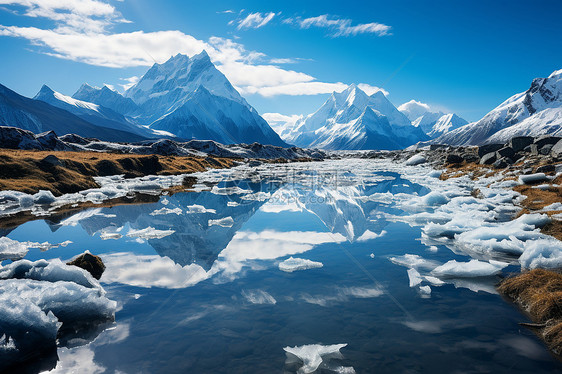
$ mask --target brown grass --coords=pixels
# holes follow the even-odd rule
[[[542,269],[536,269],[505,279],[498,287],[499,292],[519,305],[529,316],[534,322],[538,323],[536,332],[547,344],[552,351],[559,356],[562,352],[562,274],[555,272]]]
[[[470,163],[464,162],[459,164],[453,164],[445,165],[446,169],[441,175],[440,178],[442,180],[446,180],[452,178],[470,174],[471,179],[474,180],[483,176],[490,176],[496,172],[488,165],[481,165],[477,163]]]
[[[78,192],[85,189],[99,187],[92,177],[124,174],[126,178],[150,175],[167,175],[189,173],[214,168],[225,168],[233,165],[234,160],[225,158],[209,157],[192,157],[145,155],[131,155],[91,152],[64,152],[12,150],[0,149],[0,190],[15,190],[28,193],[35,193],[41,190],[48,190],[57,196],[66,193]],[[63,162],[64,166],[53,166],[41,161],[49,155],[53,155]]]

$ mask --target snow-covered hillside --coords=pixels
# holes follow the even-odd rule
[[[535,136],[543,134],[559,134],[562,121],[561,117],[562,99],[562,69],[554,72],[547,78],[535,78],[527,91],[514,95],[484,116],[481,120],[467,125],[443,135],[433,141],[436,143],[459,145],[473,145],[492,142],[501,142],[518,135],[530,135]]]
[[[408,117],[412,122],[413,126],[420,127],[425,134],[430,138],[435,138],[469,123],[457,115],[453,113],[446,114],[440,111],[432,111],[429,105],[414,100],[408,101],[397,108]]]
[[[114,111],[120,114],[128,116],[135,116],[138,111],[138,106],[129,98],[123,97],[120,93],[113,90],[106,86],[100,88],[91,86],[85,83],[74,94],[72,98],[97,104],[113,110]]]

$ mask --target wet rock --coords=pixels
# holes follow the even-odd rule
[[[513,138],[508,142],[508,146],[513,149],[514,152],[518,152],[523,150],[528,146],[532,144],[534,140],[534,138],[530,136],[518,136]]]
[[[494,163],[497,159],[497,153],[495,152],[490,152],[481,157],[480,162],[480,164],[485,165],[490,165]]]
[[[87,271],[96,279],[100,279],[105,269],[103,262],[99,256],[93,255],[87,251],[73,260],[67,263],[67,265],[71,265],[79,267]]]
[[[429,149],[431,150],[429,151],[434,151],[440,149],[444,149],[448,147],[447,145],[439,144],[431,144]]]
[[[481,157],[489,153],[495,152],[499,150],[505,146],[502,144],[486,144],[478,147],[478,156]]]

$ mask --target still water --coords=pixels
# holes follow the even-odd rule
[[[67,260],[87,250],[102,257],[107,268],[101,280],[109,299],[119,302],[114,324],[96,335],[58,349],[54,372],[101,373],[282,373],[305,372],[299,360],[288,360],[285,347],[341,344],[340,354],[324,355],[317,371],[346,373],[451,372],[556,372],[561,367],[531,332],[518,326],[526,318],[496,293],[494,286],[500,279],[498,275],[468,280],[446,280],[430,287],[430,293],[411,286],[406,268],[389,259],[412,253],[439,264],[450,260],[467,261],[471,258],[441,245],[430,245],[421,240],[421,229],[394,218],[409,214],[389,201],[368,198],[387,194],[426,195],[430,190],[396,171],[381,170],[365,161],[343,162],[264,166],[202,177],[194,191],[163,195],[151,202],[92,209],[28,222],[5,234],[13,240],[57,243],[73,241],[65,247],[29,251],[27,260],[60,258]],[[322,263],[312,268],[290,272],[280,271],[279,264],[290,257]],[[311,346],[307,358],[314,361],[318,352]],[[504,275],[519,268],[512,265],[502,271]]]

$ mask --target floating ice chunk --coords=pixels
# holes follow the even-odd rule
[[[444,264],[435,268],[432,272],[433,275],[440,278],[470,278],[491,276],[500,273],[502,269],[506,267],[509,264],[496,261],[493,261],[493,263],[480,261],[473,259],[468,262],[458,262],[455,260],[451,260]]]
[[[265,291],[257,289],[259,290],[246,290],[242,291],[243,297],[249,302],[253,304],[268,304],[273,305],[277,302],[275,298],[271,295]]]
[[[522,184],[529,184],[536,183],[548,180],[548,177],[543,173],[534,173],[536,174],[520,175],[519,178],[519,183]]]
[[[430,172],[426,175],[433,178],[439,178],[442,174],[442,172],[437,170],[435,170]]]
[[[122,238],[123,236],[123,235],[117,232],[113,232],[103,231],[100,234],[100,238],[103,240],[117,240]]]
[[[40,190],[40,191],[33,195],[33,202],[36,204],[44,205],[45,204],[49,204],[53,203],[56,199],[52,192],[44,190]]]
[[[214,209],[208,209],[201,205],[193,204],[195,205],[187,206],[186,209],[186,214],[193,214],[212,213],[216,213],[216,210]]]
[[[8,259],[15,260],[23,258],[28,252],[31,245],[35,243],[25,242],[21,242],[11,239],[7,237],[0,237],[0,261],[6,260]]]
[[[433,191],[424,196],[422,200],[424,205],[429,206],[437,206],[445,204],[450,200],[447,197],[440,193],[435,191]]]
[[[344,357],[340,352],[341,349],[347,346],[347,344],[324,345],[315,344],[291,347],[288,346],[284,348],[287,358],[286,364],[302,363],[302,367],[299,368],[298,373],[301,374],[307,374],[315,372],[320,367],[323,362],[326,362],[332,359],[340,359]]]
[[[431,291],[432,291],[430,286],[428,285],[424,286],[420,286],[419,288],[420,292],[423,296],[427,296],[431,295]]]
[[[0,281],[0,285],[2,288],[3,295],[8,295],[20,298],[31,304],[36,305],[45,313],[52,312],[60,322],[66,323],[83,322],[89,322],[113,319],[117,304],[103,296],[104,293],[101,288],[88,288],[74,282],[62,281],[40,281],[28,279],[10,279]]]
[[[435,286],[440,286],[445,284],[446,283],[438,278],[431,276],[427,275],[429,276],[424,276],[423,278],[430,283]]]
[[[229,201],[228,203],[227,201],[227,206],[230,207],[235,207],[241,205],[238,203],[233,201]]]
[[[182,209],[178,207],[172,209],[164,207],[163,208],[155,210],[149,214],[153,216],[160,215],[164,215],[171,214],[182,215],[183,213]]]
[[[50,261],[40,260],[33,262],[24,259],[9,264],[0,268],[0,279],[4,280],[13,278],[52,282],[63,281],[72,282],[87,288],[94,288],[100,290],[102,289],[98,281],[93,278],[90,273],[83,269],[76,266],[70,266],[65,264],[59,259],[54,259]]]
[[[223,227],[231,227],[234,225],[234,221],[232,217],[228,216],[230,217],[226,217],[219,219],[213,220],[209,220],[208,222],[208,226],[213,226],[215,225]]]
[[[148,228],[138,230],[130,229],[126,235],[129,237],[134,237],[142,239],[160,239],[173,234],[176,230],[159,230],[152,227],[146,227]]]
[[[370,256],[370,258],[374,259],[375,257],[374,253],[371,253]]]
[[[412,268],[411,268],[407,270],[407,272],[409,280],[409,287],[414,287],[420,284],[422,281],[423,280],[420,274],[416,269]]]
[[[320,268],[324,266],[321,262],[317,262],[306,259],[290,257],[282,262],[278,265],[279,269],[285,272],[291,272],[301,270],[305,270],[315,268]]]
[[[538,267],[543,268],[558,268],[562,267],[562,242],[551,239],[540,239],[526,242],[524,251],[519,258],[519,262],[522,268],[533,269]]]
[[[409,268],[420,269],[432,270],[440,264],[436,262],[431,260],[425,259],[418,255],[412,254],[406,254],[402,256],[391,257],[390,261],[398,265],[405,266]]]
[[[427,161],[425,157],[420,154],[415,154],[417,155],[414,155],[407,160],[405,162],[406,165],[408,165],[412,166],[422,164],[426,162]]]

